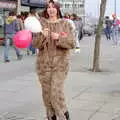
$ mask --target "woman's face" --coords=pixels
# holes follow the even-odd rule
[[[47,10],[47,12],[50,18],[51,17],[57,17],[57,10],[54,5],[53,3],[49,3]]]

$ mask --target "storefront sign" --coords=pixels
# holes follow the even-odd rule
[[[43,8],[45,4],[45,1],[47,0],[21,0],[21,4],[24,6],[29,6],[34,7]]]
[[[0,8],[15,9],[16,7],[16,3],[14,2],[1,2],[0,0]]]
[[[44,4],[45,2],[45,0],[30,0],[30,3],[37,4]]]

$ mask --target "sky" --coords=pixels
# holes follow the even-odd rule
[[[91,16],[98,17],[99,13],[99,9],[97,8],[99,8],[100,0],[85,0],[86,2],[86,14],[93,15]],[[114,12],[114,4],[115,6],[114,2],[115,0],[107,0],[107,8],[106,6],[107,10],[106,8],[106,14],[105,15],[107,16],[111,16]],[[116,12],[118,17],[120,18],[120,0],[116,0],[116,3],[117,3],[116,6]]]

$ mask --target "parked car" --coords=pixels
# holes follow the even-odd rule
[[[94,33],[94,28],[93,27],[89,25],[85,25],[83,28],[83,33],[88,35],[89,36],[93,35]]]

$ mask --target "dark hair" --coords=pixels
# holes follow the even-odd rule
[[[64,16],[64,18],[69,19],[70,19],[70,14],[69,13],[65,13]]]
[[[31,9],[30,12],[30,14],[35,15],[36,14],[36,10],[35,9]]]
[[[15,16],[15,12],[14,11],[10,11],[9,14],[9,16]]]
[[[24,15],[23,15],[25,19],[28,17],[29,13],[28,12],[24,12]]]
[[[21,17],[21,15],[17,15],[17,18],[20,19]]]
[[[62,15],[60,9],[60,4],[58,2],[54,2],[54,0],[50,0],[47,4],[46,2],[45,9],[42,14],[42,16],[46,18],[47,20],[49,17],[49,16],[47,12],[48,5],[51,3],[55,5],[54,6],[57,10],[57,16],[58,18],[62,18]]]
[[[73,20],[77,20],[78,18],[78,16],[77,15],[73,13],[72,16],[73,16]]]

